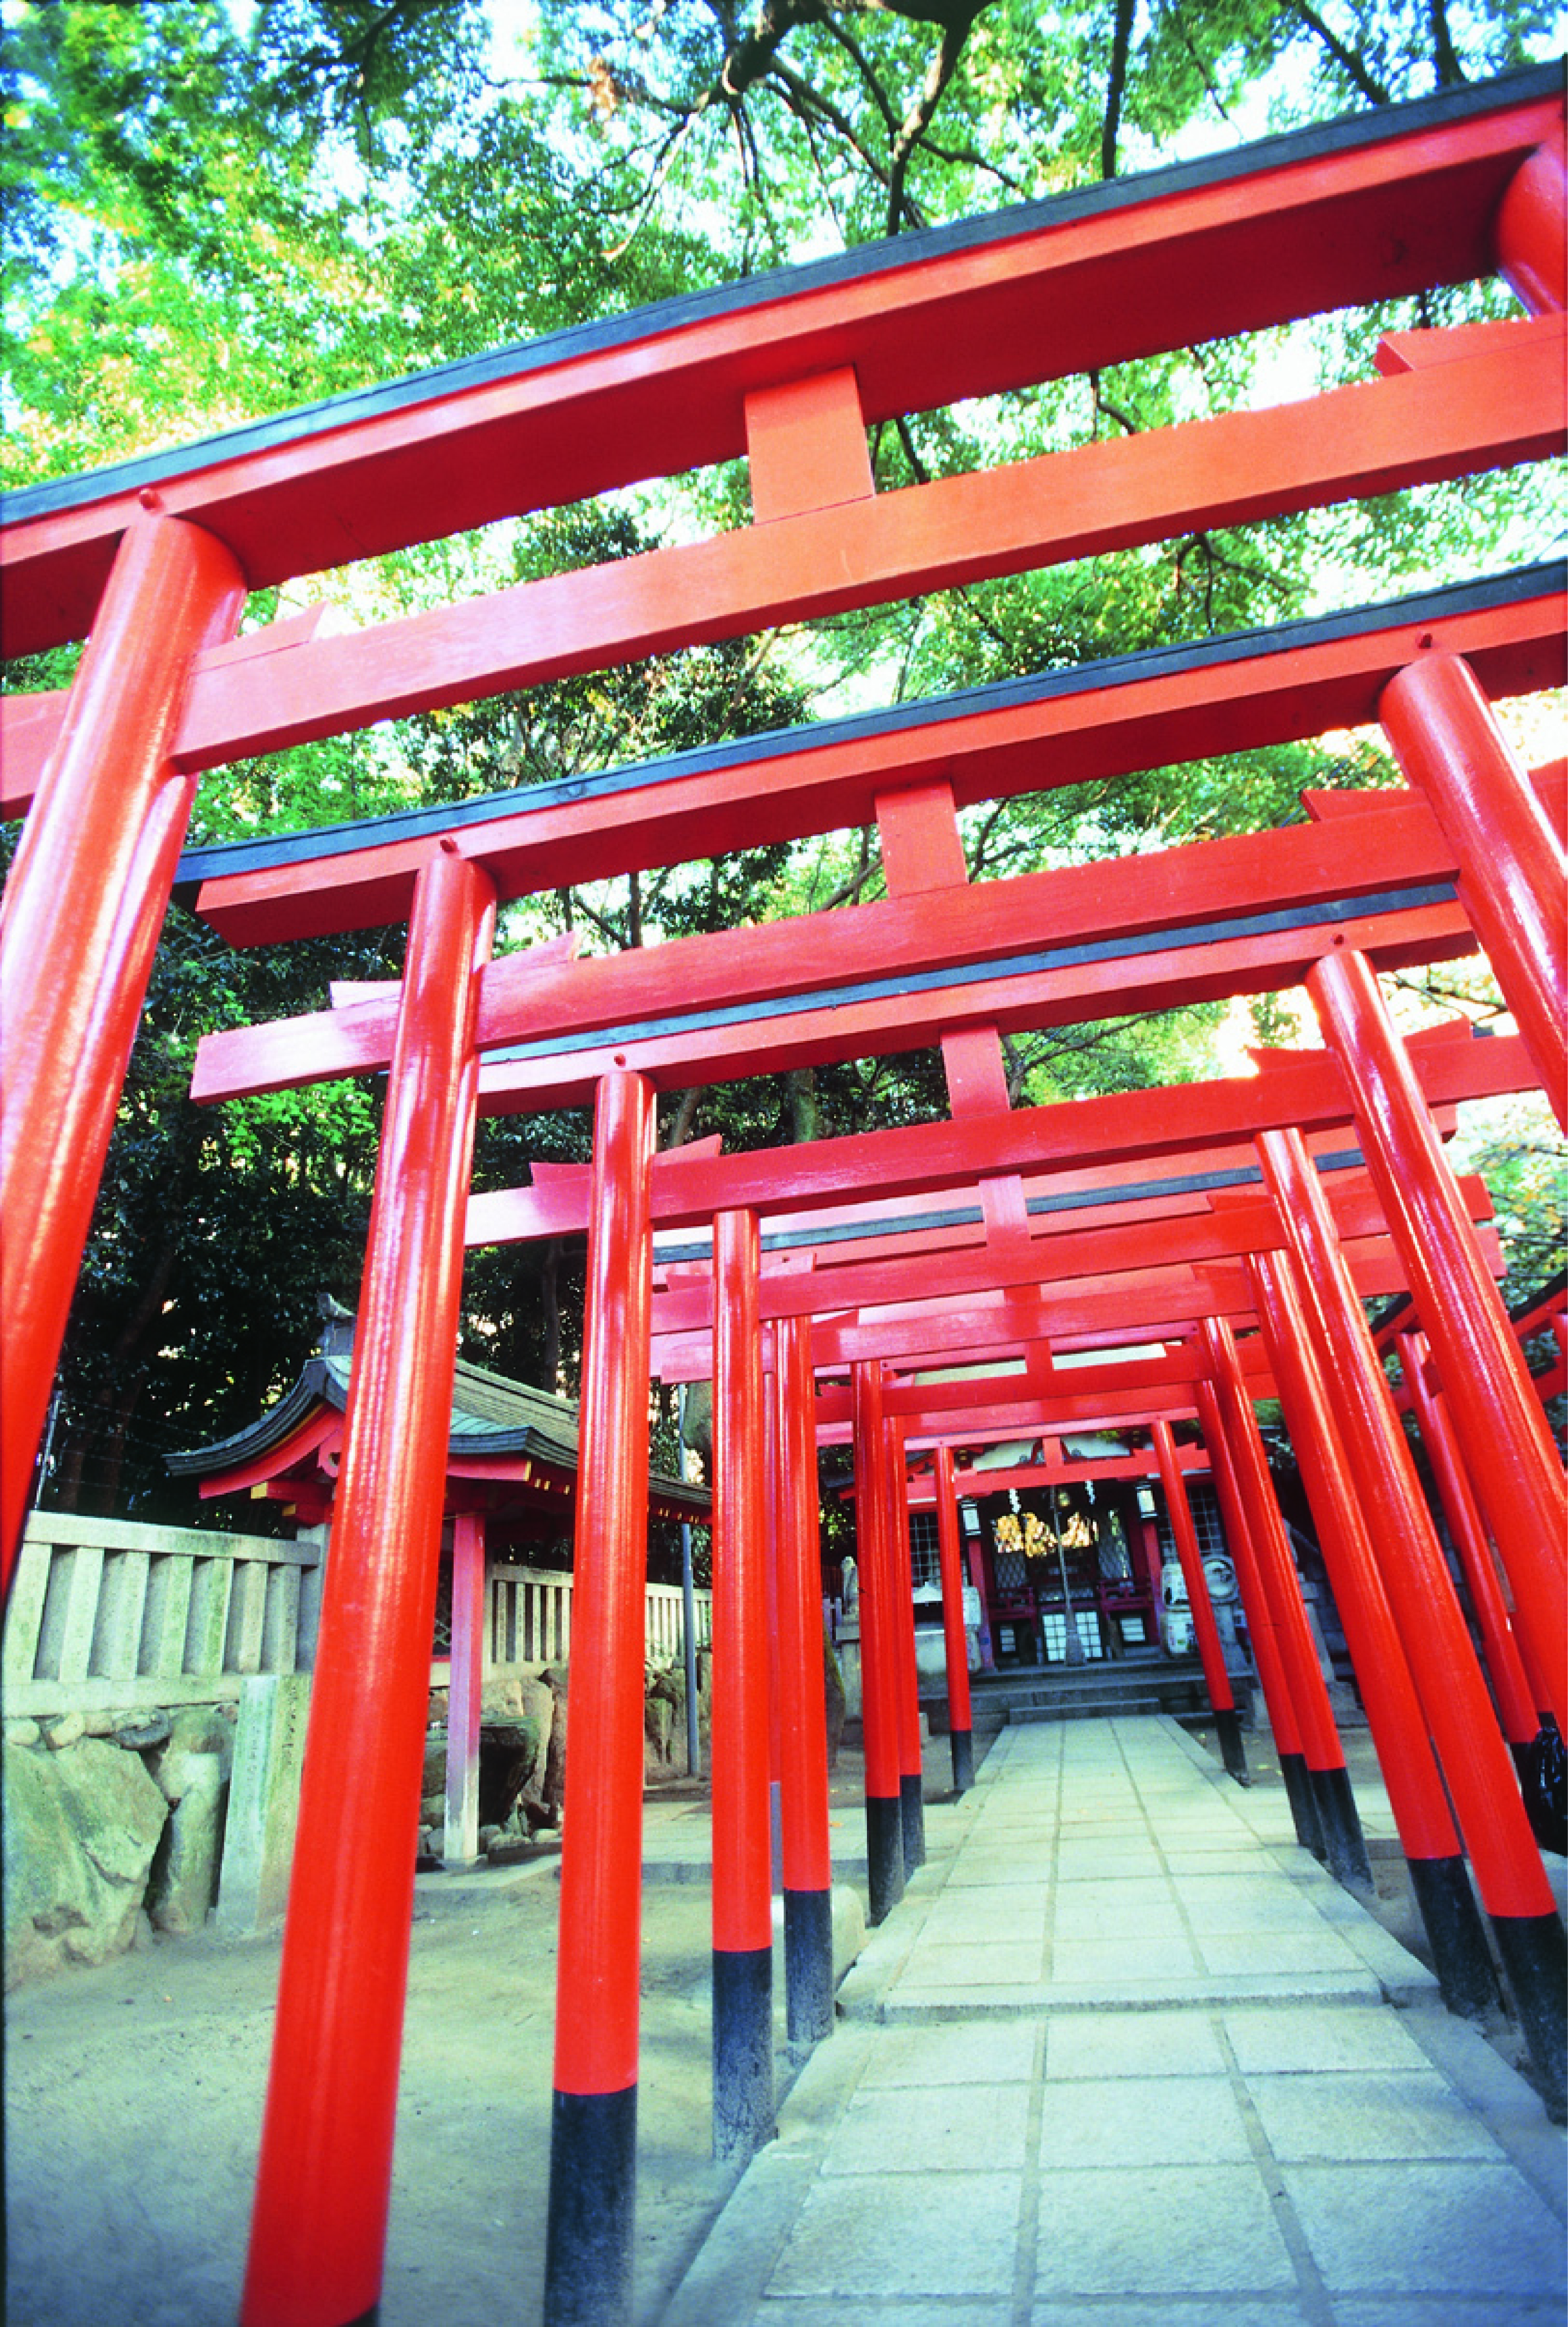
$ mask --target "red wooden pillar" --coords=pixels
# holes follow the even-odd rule
[[[1568,969],[1565,966],[1568,866],[1540,799],[1466,662],[1447,652],[1430,652],[1405,667],[1383,691],[1379,715],[1400,765],[1414,788],[1425,798],[1459,861],[1458,892],[1560,1121],[1568,1128]]]
[[[1398,1335],[1403,1374],[1482,1640],[1486,1664],[1503,1733],[1523,1776],[1525,1760],[1548,1706],[1536,1706],[1493,1562],[1481,1515],[1474,1498],[1446,1408],[1431,1377],[1423,1340],[1415,1333]]]
[[[974,1784],[973,1731],[966,1628],[964,1619],[960,1534],[951,1447],[944,1445],[938,1450],[936,1461],[936,1508],[938,1516],[948,1724],[955,1792],[961,1795]]]
[[[880,1364],[861,1362],[854,1369],[854,1424],[862,1634],[862,1691],[868,1863],[868,1918],[878,1924],[902,1896],[905,1883],[900,1777],[899,1709],[892,1621],[895,1602],[882,1484],[885,1460],[882,1384]]]
[[[1498,270],[1531,314],[1561,312],[1568,303],[1568,174],[1561,139],[1537,147],[1517,172],[1499,207],[1494,229]]]
[[[176,771],[170,754],[192,656],[232,634],[247,589],[231,553],[209,533],[182,519],[140,516],[124,535],[7,882],[0,923],[0,1023],[6,1050],[0,1122],[0,1583],[8,1584],[30,1498],[34,1463],[113,1124],[198,780]]]
[[[1517,1619],[1553,1687],[1551,1708],[1568,1731],[1568,1501],[1561,1463],[1526,1365],[1405,1051],[1390,1022],[1375,975],[1363,955],[1340,952],[1322,958],[1309,973],[1307,986],[1326,1037],[1349,1085],[1360,1142],[1442,1376],[1459,1442],[1514,1590]]]
[[[765,1404],[759,1297],[760,1239],[755,1212],[721,1212],[714,1220],[714,1408],[713,1715],[713,2146],[715,2158],[747,2157],[771,2137],[774,2127],[770,1762],[770,1716]]]
[[[483,1677],[486,1584],[484,1516],[479,1511],[459,1511],[453,1523],[452,1613],[448,1703],[443,1863],[450,1868],[470,1867],[478,1859],[480,1743]]]
[[[1257,1140],[1265,1179],[1285,1227],[1319,1366],[1327,1382],[1426,1719],[1550,2108],[1565,2107],[1568,1965],[1563,1931],[1446,1566],[1359,1302],[1351,1285],[1322,1188],[1298,1133],[1268,1132]]]
[[[1249,1519],[1252,1537],[1297,1720],[1327,1864],[1342,1883],[1370,1889],[1370,1867],[1338,1733],[1285,1534],[1228,1319],[1204,1319],[1203,1334]]]
[[[600,1082],[592,1180],[575,1547],[571,1685],[560,1911],[563,1946],[558,1976],[545,2308],[546,2327],[621,2327],[630,2315],[635,2197],[651,1278],[652,1086],[639,1074],[616,1070]]]
[[[781,1555],[778,1599],[782,1788],[781,1818],[788,2037],[792,2046],[810,2046],[831,2033],[833,2023],[832,1887],[820,1540],[809,1320],[791,1317],[778,1323],[777,1394],[779,1416]]]
[[[1246,1765],[1238,1717],[1193,1524],[1185,1485],[1169,1423],[1159,1417],[1153,1424],[1153,1441],[1171,1528],[1187,1587],[1199,1654],[1226,1769],[1240,1781],[1246,1782]]]
[[[905,1878],[924,1864],[923,1763],[914,1618],[910,1513],[901,1425],[890,1418],[884,1422],[886,1512],[894,1576],[895,1645],[899,1715],[901,1814]]]
[[[1442,1994],[1450,2010],[1477,2017],[1496,2003],[1496,1992],[1486,1940],[1424,1719],[1312,1348],[1291,1261],[1283,1252],[1251,1255],[1248,1266],[1275,1386],[1319,1528],[1321,1541],[1371,1732]]]
[[[782,1429],[779,1404],[776,1329],[761,1331],[762,1400],[765,1475],[763,1514],[767,1702],[769,1712],[768,1736],[770,1866],[771,1895],[782,1893],[782,1772],[781,1676],[779,1624],[779,1601],[781,1570],[786,1559]]]
[[[1251,1523],[1232,1456],[1222,1409],[1212,1381],[1200,1379],[1194,1385],[1199,1419],[1224,1519],[1226,1539],[1237,1570],[1238,1587],[1268,1719],[1299,1843],[1321,1858],[1323,1855],[1321,1828],[1301,1746],[1300,1732],[1267,1598],[1252,1541]]]
[[[418,876],[381,1141],[312,1700],[243,2306],[244,2327],[344,2327],[376,2316],[383,2270],[439,1552],[477,1084],[476,1020],[480,972],[493,933],[495,897],[489,877],[443,841]]]

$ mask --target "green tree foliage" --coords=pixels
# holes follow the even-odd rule
[[[1339,0],[1333,7],[1149,0],[1044,13],[1018,0],[765,0],[750,14],[721,0],[540,0],[536,13],[461,0],[171,0],[146,8],[9,0],[4,20],[7,238],[4,477],[14,484],[70,472],[695,287],[1496,71],[1545,51],[1554,15],[1529,1],[1446,10],[1442,0]],[[201,788],[193,838],[324,824],[417,799],[459,799],[802,720],[847,703],[890,701],[1250,625],[1539,553],[1546,495],[1517,477],[1228,530],[574,679],[219,771]],[[154,1508],[161,1451],[238,1428],[289,1378],[311,1343],[318,1290],[354,1299],[373,1171],[378,1090],[359,1085],[197,1111],[184,1095],[200,1033],[321,1005],[328,978],[395,976],[401,934],[239,956],[176,911],[159,958],[66,1352],[58,1487]],[[1202,348],[882,426],[871,448],[884,489],[1366,376],[1379,330],[1501,311],[1507,294],[1489,285]],[[975,879],[1286,821],[1302,784],[1387,780],[1375,750],[1343,739],[1334,749],[1261,753],[969,811],[965,839]],[[247,625],[327,595],[364,621],[638,551],[748,516],[745,472],[733,465],[589,509],[560,509],[257,595]],[[874,897],[882,881],[874,833],[850,833],[522,902],[503,917],[503,946],[571,931],[591,951]],[[940,1061],[929,1055],[855,1062],[665,1098],[662,1140],[718,1132],[738,1147],[919,1119],[944,1110]],[[475,1257],[464,1294],[470,1353],[537,1380],[574,1379],[582,1255],[561,1246]],[[1033,1100],[1212,1072],[1215,1009],[1010,1039],[1013,1093]],[[585,1154],[583,1117],[481,1125],[479,1184],[515,1182],[530,1157]],[[20,687],[64,685],[70,650],[13,668]]]

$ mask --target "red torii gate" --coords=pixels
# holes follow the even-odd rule
[[[10,1556],[123,1067],[198,772],[228,758],[686,642],[1555,450],[1562,425],[1563,206],[1559,78],[1537,73],[937,234],[356,398],[226,441],[10,498],[4,537],[7,651],[93,631],[71,694],[6,712],[21,799],[42,769],[0,934],[6,1042],[4,1549]],[[246,2307],[248,2327],[341,2327],[373,2318],[380,2276],[411,1876],[400,1824],[412,1801],[429,1617],[432,1415],[445,1418],[487,963],[497,899],[548,874],[551,883],[762,838],[749,786],[728,772],[706,803],[636,787],[562,808],[531,873],[448,830],[338,894],[321,863],[233,883],[253,938],[409,916],[361,1327],[376,1361],[357,1375],[312,1729]],[[563,1888],[579,1980],[559,2015],[548,2296],[551,2320],[618,2320],[627,2305],[636,2079],[637,1646],[652,1203],[651,1080],[614,1047],[598,1086],[591,1244],[575,1772]],[[875,418],[1497,267],[1532,319],[1386,342],[1383,378],[1314,399],[876,497],[863,429]],[[1460,906],[1489,953],[1539,1078],[1563,1104],[1562,858],[1470,670],[1436,618],[1361,685],[1451,849]],[[341,638],[316,635],[310,617],[230,642],[247,587],[745,448],[757,522],[730,536]],[[1407,1495],[1355,1336],[1364,1327],[1294,1126],[1334,1115],[1311,1073],[1260,1077],[1276,1118],[1258,1145],[1298,1269],[1296,1333],[1332,1387],[1332,1419],[1385,1527],[1410,1525]],[[990,1014],[939,1022],[956,1118],[937,1141],[817,1160],[858,1190],[947,1185],[975,1173],[998,1248],[1026,1230],[1019,1174],[1030,1160],[998,1089],[1000,997]],[[678,1192],[721,1211],[721,1511],[742,1514],[761,1441],[755,1212],[774,1201],[767,1166],[733,1157],[691,1164]],[[1546,1462],[1453,1206],[1431,1162],[1419,1181],[1423,1320],[1448,1319],[1538,1536]],[[857,784],[881,825],[891,893],[930,899],[963,883],[947,775],[910,778],[899,740],[845,789],[776,784],[777,819],[794,835],[838,822]],[[1330,945],[1310,977],[1377,1173],[1431,1137],[1353,969],[1340,974]],[[1489,1890],[1534,2039],[1562,2061],[1561,1927],[1508,1851]],[[1206,1431],[1249,1485],[1234,1337],[1222,1314],[1204,1317]],[[386,1677],[387,1715],[350,1839],[331,1799],[350,1764],[348,1708],[369,1671]],[[728,1866],[755,1867],[760,1800],[743,1708],[731,1704],[733,1784],[722,1803]],[[726,1938],[739,2030],[755,1999],[754,1882],[736,1881]],[[755,1639],[755,1549],[726,1518],[720,1537],[732,1637]],[[975,774],[980,797],[1049,780],[1026,750]],[[1192,749],[1177,722],[1119,746],[1139,766]],[[865,1367],[868,1461],[886,1465],[873,1369]],[[1545,1604],[1561,1572],[1526,1547]]]
[[[1242,1767],[1230,1688],[1207,1598],[1166,1413],[1151,1376],[1176,1389],[1174,1411],[1198,1411],[1214,1361],[1173,1369],[1169,1360],[1140,1367],[1097,1367],[1091,1380],[1029,1364],[1026,1378],[879,1388],[879,1414],[903,1439],[916,1428],[968,1443],[1017,1431],[1152,1418],[1157,1470],[1164,1483],[1197,1619],[1206,1675],[1228,1761]],[[1248,1526],[1260,1537],[1266,1553],[1256,1570],[1244,1553],[1243,1572],[1255,1635],[1262,1635],[1265,1685],[1303,1839],[1319,1847],[1346,1879],[1366,1878],[1366,1863],[1332,1717],[1311,1655],[1290,1563],[1265,1496],[1237,1531],[1245,1544]],[[1040,1238],[1032,1262],[988,1249],[970,1254],[970,1284],[1003,1285],[1045,1268],[1069,1277],[1091,1257],[1110,1272],[1102,1281],[1124,1342],[1141,1343],[1177,1330],[1170,1319],[1151,1322],[1150,1301],[1187,1308],[1189,1319],[1214,1307],[1211,1286],[1195,1285],[1193,1270],[1180,1266],[1184,1231],[1192,1255],[1209,1260],[1223,1250],[1261,1254],[1286,1240],[1274,1207],[1250,1204],[1235,1190],[1216,1218],[1165,1216],[1153,1226],[1169,1248],[1165,1268],[1138,1270],[1148,1240],[1142,1215],[1147,1201],[1135,1195],[1125,1209],[1141,1215],[1136,1226],[1114,1241],[1099,1234]],[[1446,1993],[1457,2003],[1477,2009],[1484,1993],[1486,1949],[1473,1920],[1451,1822],[1433,1818],[1442,1790],[1407,1680],[1392,1704],[1399,1723],[1391,1728],[1383,1718],[1404,1656],[1386,1640],[1383,1673],[1367,1684],[1391,1788],[1413,1863],[1413,1879],[1430,1921]],[[882,1912],[901,1889],[901,1873],[885,1847],[879,1864],[878,1836],[891,1829],[893,1800],[919,1770],[918,1724],[912,1688],[913,1650],[907,1589],[887,1572],[888,1547],[874,1504],[876,1467],[863,1449],[857,1466],[863,1481],[861,1512],[870,1519],[872,1596],[867,1696],[868,1836],[873,1874],[873,1911]],[[811,1310],[834,1318],[856,1304],[894,1302],[910,1288],[919,1263],[908,1248],[951,1237],[952,1231],[912,1229],[894,1236],[901,1257],[876,1269],[860,1261],[830,1265],[821,1246],[808,1255],[818,1266],[762,1279],[761,1307],[765,1317]],[[704,1366],[701,1340],[689,1337],[694,1317],[706,1319],[715,1296],[713,1285],[697,1280],[656,1301],[656,1353],[667,1378]],[[941,1294],[905,1301],[900,1321],[925,1313],[927,1334],[938,1340],[946,1330],[944,1304],[964,1286],[954,1282],[948,1260]],[[853,1409],[858,1442],[863,1425],[862,1372],[889,1311],[869,1318],[861,1308],[862,1349]],[[1370,1587],[1382,1611],[1381,1593],[1357,1568],[1345,1572],[1336,1537],[1337,1577],[1357,1616]],[[840,1435],[845,1403],[829,1393],[817,1402],[820,1435]],[[1361,1226],[1367,1194],[1354,1183],[1338,1195],[1340,1225]],[[1243,1313],[1262,1304],[1237,1268],[1224,1308]],[[877,1706],[878,1660],[896,1664],[898,1705]],[[966,1704],[959,1643],[949,1634],[949,1687]],[[1312,1749],[1304,1758],[1296,1751],[1296,1706],[1305,1707],[1302,1726]],[[898,1788],[893,1785],[894,1752],[878,1732],[891,1723],[898,1732]],[[1363,1281],[1365,1289],[1388,1290],[1401,1282],[1397,1271]],[[902,1640],[891,1640],[882,1603],[895,1610]],[[1422,1588],[1428,1593],[1444,1588],[1429,1560]],[[1243,1400],[1236,1420],[1251,1440],[1250,1405]],[[1516,1657],[1505,1625],[1493,1654]],[[1460,1731],[1451,1724],[1445,1730],[1446,1751],[1460,1752]],[[1283,1667],[1272,1659],[1276,1625],[1286,1649]],[[948,1512],[943,1533],[949,1563],[957,1560]],[[1241,1452],[1255,1480],[1258,1454],[1250,1442]],[[951,1475],[936,1502],[940,1517],[952,1499]],[[1270,1395],[1276,1387],[1265,1378],[1247,1395]],[[1526,1730],[1508,1729],[1517,1743],[1535,1734],[1534,1719]],[[1239,1380],[1221,1350],[1222,1379]],[[1448,1645],[1452,1647],[1457,1608],[1447,1618]],[[955,1744],[955,1770],[963,1771],[962,1749]],[[902,1542],[894,1494],[895,1542]],[[966,1712],[956,1719],[957,1731],[967,1730]],[[1157,1282],[1171,1277],[1178,1282],[1162,1293]],[[1471,1798],[1470,1817],[1479,1815],[1479,1798]],[[1365,1624],[1351,1627],[1364,1647]],[[1449,1846],[1440,1853],[1433,1845],[1439,1833]],[[830,1413],[841,1428],[821,1426]],[[901,1428],[889,1409],[902,1407]],[[1081,1290],[1064,1311],[1082,1303]],[[1046,1258],[1052,1245],[1067,1249]]]

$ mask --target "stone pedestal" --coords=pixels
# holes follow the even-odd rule
[[[260,1931],[280,1920],[285,1910],[298,1812],[311,1677],[300,1674],[253,1677],[245,1681],[240,1704],[215,1924],[233,1936]]]
[[[844,1682],[846,1720],[860,1721],[863,1712],[860,1623],[857,1612],[842,1619],[835,1644]]]

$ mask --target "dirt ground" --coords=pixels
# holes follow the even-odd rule
[[[5,2119],[8,2238],[6,2316],[13,2327],[226,2327],[237,2315],[278,1961],[278,1939],[227,1940],[210,1935],[149,1945],[112,1964],[17,1992],[6,2005]],[[527,1865],[464,1880],[425,1879],[416,1902],[382,2327],[528,2327],[540,2316],[547,2177],[558,1886],[553,1849]],[[709,1890],[700,1882],[649,1883],[645,1892],[636,2289],[639,2327],[654,2327],[733,2182],[710,2153]],[[1414,1953],[1425,1948],[1397,1851],[1375,1854],[1381,1920]],[[859,1756],[844,1752],[834,1778],[835,1849],[863,1854]],[[927,1748],[927,1797],[945,1792],[951,1776],[947,1741],[938,1737]],[[1267,1735],[1248,1740],[1256,1784],[1279,1783]],[[1517,2062],[1514,2031],[1499,2018],[1492,2041]],[[1353,1776],[1363,1743],[1346,1735]]]
[[[212,1934],[150,1943],[111,1963],[17,1991],[5,2003],[6,2318],[12,2327],[225,2327],[238,2313],[279,1959],[279,1938],[228,1940]],[[524,2327],[539,2317],[543,2282],[557,1937],[558,1852],[549,1847],[524,1868],[420,1881],[415,1915],[382,2327]],[[736,2178],[711,2161],[710,1890],[702,1882],[651,1883],[645,1888],[636,2271],[636,2317],[652,2327]],[[835,1848],[863,1855],[861,1762],[846,1751],[834,1776]],[[939,1790],[951,1775],[946,1740],[930,1748],[928,1785]],[[667,1802],[701,1791],[688,1783],[658,1797]]]

